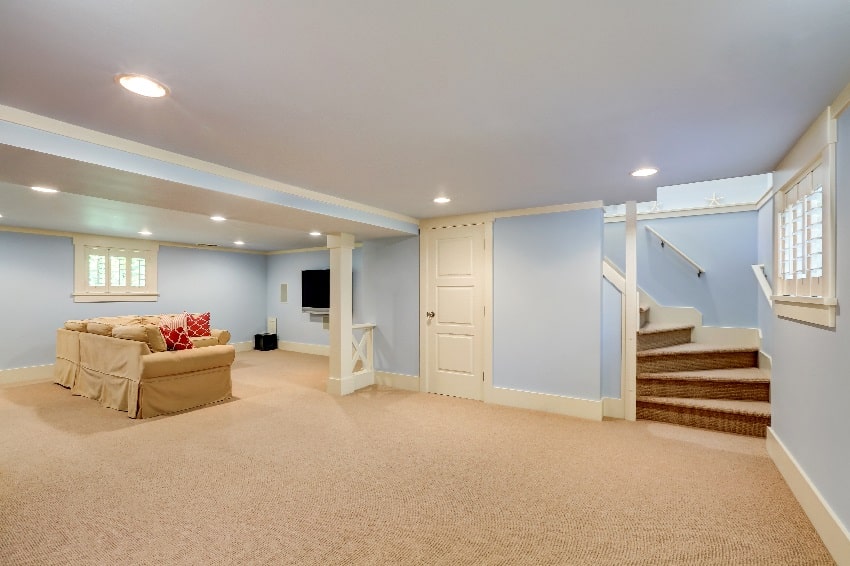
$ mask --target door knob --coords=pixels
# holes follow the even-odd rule
[[[427,313],[426,311],[426,316],[428,319],[432,319],[435,315],[434,311],[428,311]]]

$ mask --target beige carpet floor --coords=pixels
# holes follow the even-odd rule
[[[593,422],[439,396],[375,387],[338,399],[323,393],[327,358],[276,351],[240,353],[234,368],[234,400],[181,414],[136,421],[48,382],[0,389],[0,562],[4,564],[276,564],[603,565],[650,564],[796,565],[832,564],[830,557],[764,450],[764,440],[645,422]]]

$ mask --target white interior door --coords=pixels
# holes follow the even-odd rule
[[[429,229],[425,234],[427,250],[427,299],[425,307],[426,326],[427,362],[426,391],[435,393],[480,400],[483,393],[483,332],[484,310],[483,276],[484,262],[484,225],[479,224]]]

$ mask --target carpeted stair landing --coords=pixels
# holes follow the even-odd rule
[[[693,326],[648,323],[638,331],[637,358],[637,418],[751,436],[764,437],[770,424],[769,375],[758,367],[758,348],[697,344],[690,341]]]

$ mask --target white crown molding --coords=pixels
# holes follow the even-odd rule
[[[204,172],[329,205],[338,206],[399,221],[418,225],[418,219],[390,211],[295,186],[187,156],[71,124],[4,105],[0,105],[0,120],[81,141]]]

